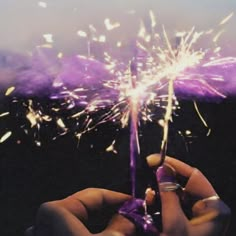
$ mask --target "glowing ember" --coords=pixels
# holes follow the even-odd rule
[[[41,114],[43,113],[39,110],[34,110],[33,107],[33,101],[31,100],[29,100],[28,111],[26,115],[26,117],[29,121],[31,124],[31,128],[35,127],[36,126],[37,126],[39,130],[40,126],[40,122],[41,123],[45,121],[49,122],[50,120],[51,122],[51,117],[50,117],[47,115]]]
[[[115,149],[115,145],[116,141],[114,140],[110,146],[106,148],[106,152],[114,152],[112,153],[117,154],[117,150]]]
[[[234,13],[233,11],[232,13],[231,13],[222,20],[219,25],[221,25],[225,24],[233,17]]]
[[[83,31],[79,30],[77,33],[78,36],[83,37],[87,37],[87,33]]]
[[[44,34],[43,36],[46,42],[49,43],[53,43],[54,42],[53,37],[53,35],[51,34]]]
[[[1,114],[0,113],[0,117],[8,116],[10,113],[9,112],[5,112]]]
[[[114,29],[120,27],[120,23],[119,22],[111,23],[111,20],[108,18],[107,17],[104,21],[104,25],[105,24],[107,30],[109,31]]]
[[[8,88],[6,92],[5,91],[5,96],[9,96],[15,89],[15,87],[12,87]]]
[[[61,53],[58,53],[57,57],[60,59],[63,58],[63,53],[59,52]]]
[[[0,139],[0,143],[2,143],[6,141],[12,134],[12,132],[10,131],[6,132]]]

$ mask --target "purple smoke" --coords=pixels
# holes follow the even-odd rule
[[[116,80],[117,73],[111,73],[106,63],[93,59],[80,56],[73,56],[60,59],[57,57],[58,53],[52,49],[48,48],[37,48],[32,55],[23,55],[6,52],[0,54],[0,83],[3,90],[11,86],[17,87],[12,95],[26,97],[30,96],[34,97],[51,96],[61,92],[61,89],[66,87],[69,91],[78,88],[84,88],[95,96],[107,97],[114,95],[114,99],[117,99],[117,91],[110,89],[104,87],[104,82],[112,80]],[[179,77],[175,83],[176,93],[181,97],[189,98],[194,97],[203,99],[206,97],[217,97],[221,94],[228,95],[234,95],[236,92],[236,60],[233,58],[232,62],[218,64],[204,67],[203,65],[197,67],[186,71],[184,75]],[[122,73],[125,69],[123,63],[118,63],[113,69]],[[129,68],[126,64],[125,68]]]

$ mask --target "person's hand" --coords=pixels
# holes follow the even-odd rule
[[[223,235],[226,230],[230,214],[230,210],[218,197],[212,186],[200,171],[188,165],[173,158],[167,157],[163,166],[156,171],[157,179],[159,186],[162,209],[161,213],[163,230],[160,234],[162,236],[217,236]],[[90,188],[78,192],[62,200],[45,203],[41,205],[38,212],[35,227],[31,227],[25,235],[44,236],[90,236],[92,235],[86,225],[90,220],[90,213],[97,211],[103,213],[104,207],[118,207],[133,198],[131,196],[122,193],[101,189]],[[130,214],[135,220],[131,220],[123,214],[116,214],[111,216],[111,220],[105,230],[95,235],[104,236],[111,236],[115,235],[124,236],[136,236],[137,232],[135,227],[137,222],[141,225],[145,225],[147,221],[144,222],[143,219],[136,210],[140,210],[140,200],[132,199],[136,202],[124,206],[129,208]],[[201,199],[194,204],[192,209],[193,217],[189,220],[185,215],[181,207],[180,200],[183,196],[178,195],[178,185],[175,178],[175,174],[189,178],[185,188],[184,193],[196,198]],[[155,167],[160,163],[160,157],[157,153],[146,158],[149,165]],[[154,198],[154,192],[150,189],[146,195],[146,204],[151,205]],[[158,230],[153,230],[148,224],[150,235],[159,235]],[[129,206],[135,207],[130,210]],[[132,214],[137,212],[138,215]],[[143,236],[149,233],[144,233]],[[142,212],[141,216],[144,216]]]
[[[220,236],[225,235],[229,221],[230,215],[230,210],[226,204],[220,199],[212,186],[203,174],[199,170],[171,157],[166,157],[165,161],[163,166],[158,168],[156,172],[157,181],[159,186],[159,192],[161,201],[162,209],[161,213],[162,219],[163,232],[159,235],[164,236]],[[192,207],[192,218],[188,219],[184,213],[180,203],[180,198],[184,199],[187,195],[194,199],[198,199]],[[157,166],[160,162],[160,154],[153,154],[147,157],[148,166],[153,167]],[[181,194],[178,193],[179,186],[176,180],[176,175],[180,175],[187,178],[187,183]]]
[[[132,198],[130,195],[125,194],[104,189],[93,188],[89,188],[78,192],[64,199],[50,202],[43,203],[38,210],[35,225],[27,229],[25,233],[26,236],[89,236],[93,235],[90,230],[87,224],[91,222],[90,215],[95,212],[100,213],[101,218],[107,208],[115,208],[116,210],[125,202]],[[114,217],[110,216],[111,220],[105,230],[95,235],[97,236],[134,235],[135,227],[133,223],[123,216],[115,213]]]

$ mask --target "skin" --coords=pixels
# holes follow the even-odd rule
[[[105,189],[88,188],[72,195],[62,200],[55,201],[42,204],[39,209],[36,220],[36,225],[34,228],[30,228],[26,234],[26,235],[45,236],[50,236],[54,235],[59,236],[88,236],[93,235],[89,231],[84,224],[89,221],[89,214],[87,210],[88,208],[89,212],[98,211],[106,206],[106,207],[113,206],[111,207],[117,206],[117,208],[123,203],[131,198],[131,196],[125,194],[107,190]],[[114,215],[106,229],[102,232],[94,235],[101,236],[111,235],[109,236],[132,235],[128,233],[135,230],[134,225],[128,220],[122,216],[118,215]],[[83,206],[86,205],[86,208]],[[83,203],[82,205],[81,200]]]
[[[192,236],[210,236],[225,235],[230,217],[230,210],[226,204],[219,199],[217,200],[198,200],[193,206],[192,211],[194,216],[192,219],[188,220],[181,207],[179,197],[175,191],[168,192],[160,192],[160,196],[162,205],[162,212],[163,232],[160,236],[183,236],[187,235]],[[218,195],[207,179],[199,170],[171,157],[166,157],[165,163],[173,168],[177,174],[189,178],[184,190],[185,194],[203,199]],[[160,154],[154,154],[147,158],[148,163],[154,160],[158,163],[160,160]]]
[[[124,217],[118,214],[111,216],[111,219],[105,230],[97,234],[91,234],[85,225],[90,219],[89,212],[98,211],[110,206],[119,208],[123,203],[132,197],[125,194],[103,189],[89,188],[74,194],[62,200],[45,203],[40,206],[37,216],[35,226],[30,228],[26,232],[25,236],[89,236],[93,235],[102,236],[135,236],[136,232],[134,224]],[[201,200],[196,202],[193,206],[192,211],[194,217],[189,220],[185,215],[181,207],[179,196],[174,190],[167,192],[160,192],[162,208],[162,216],[163,232],[159,235],[164,236],[221,236],[225,234],[230,216],[230,209],[220,199],[216,200]],[[182,162],[168,156],[165,161],[165,165],[171,166],[176,172],[176,174],[186,177],[188,181],[185,187],[185,193],[201,199],[205,199],[216,195],[216,192],[204,175],[198,170]],[[151,205],[154,199],[155,192],[147,188],[146,195],[147,204]],[[160,156],[156,153],[147,158],[148,164],[155,162],[160,162]]]

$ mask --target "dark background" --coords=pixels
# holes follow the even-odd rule
[[[40,204],[47,201],[63,198],[75,192],[88,187],[102,187],[125,192],[129,192],[129,132],[127,128],[116,132],[118,126],[110,124],[101,125],[98,130],[84,135],[79,145],[76,139],[70,134],[64,136],[52,141],[50,127],[41,131],[42,147],[36,146],[31,135],[25,135],[19,126],[18,119],[13,115],[0,119],[0,131],[2,136],[7,128],[14,131],[12,137],[0,145],[0,192],[1,202],[0,212],[1,236],[21,236],[26,228],[34,223],[35,214]],[[236,181],[236,142],[235,138],[236,128],[236,101],[231,98],[223,101],[199,103],[199,108],[212,131],[210,135],[206,136],[208,130],[202,123],[194,110],[192,102],[181,101],[181,109],[176,115],[171,125],[168,154],[173,156],[199,168],[209,179],[221,197],[230,207],[232,211],[232,219],[228,236],[235,236],[236,228],[235,203],[236,193],[235,185]],[[140,130],[141,160],[148,154],[159,151],[161,129],[154,123],[142,124]],[[105,152],[106,147],[110,145],[114,138],[117,139],[116,146],[118,154],[109,153]],[[147,170],[143,161],[141,161],[143,167],[139,174],[142,184],[146,185]],[[190,129],[194,137],[179,136],[178,131],[183,132]],[[1,110],[7,108],[12,109],[9,101],[2,101]]]

